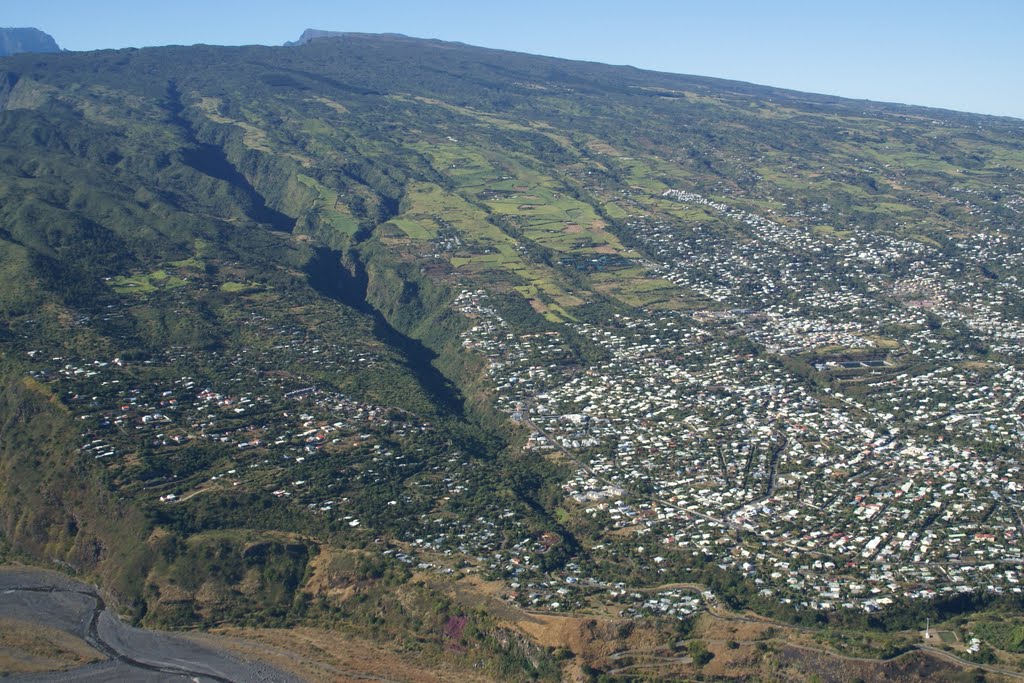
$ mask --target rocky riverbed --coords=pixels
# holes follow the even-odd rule
[[[0,615],[6,626],[24,624],[26,629],[35,628],[66,633],[82,641],[105,658],[65,670],[15,674],[7,680],[30,681],[172,681],[225,682],[256,681],[270,683],[291,683],[301,680],[292,675],[260,662],[252,661],[192,640],[182,635],[135,628],[122,622],[119,617],[108,609],[99,591],[94,587],[58,573],[29,568],[0,568]]]

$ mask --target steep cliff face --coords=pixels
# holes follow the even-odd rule
[[[301,35],[297,41],[287,41],[284,46],[294,46],[303,45],[317,39],[328,38],[341,38],[345,34],[341,32],[329,31],[309,28],[305,30]]]
[[[61,52],[60,48],[52,36],[35,28],[0,28],[0,56],[4,56],[27,52],[38,53],[52,53]]]
[[[0,75],[0,112],[6,108],[12,93],[19,80],[17,75],[12,73],[7,72]]]
[[[100,577],[117,598],[135,599],[147,563],[145,546],[146,522],[141,511],[122,504],[111,495],[98,472],[85,466],[73,443],[76,427],[67,411],[44,386],[20,374],[4,361],[0,368],[0,478],[0,536],[22,556],[84,574]]]

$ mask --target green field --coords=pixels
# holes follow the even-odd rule
[[[318,194],[309,210],[319,221],[327,224],[336,231],[350,236],[355,234],[359,227],[358,222],[344,203],[340,199],[337,191],[329,189],[311,177],[303,174],[297,174],[296,179],[302,184],[316,191]]]
[[[118,294],[148,294],[158,290],[175,288],[183,286],[188,283],[183,279],[169,274],[161,269],[147,274],[138,274],[126,276],[117,276],[110,279],[108,283]]]
[[[414,220],[404,218],[391,219],[390,223],[400,228],[408,237],[419,240],[427,240],[437,236],[436,230],[432,230],[428,227],[426,219]]]
[[[998,649],[1009,652],[1020,653],[1024,652],[1024,618],[999,618],[981,621],[971,626],[971,630],[977,637]]]

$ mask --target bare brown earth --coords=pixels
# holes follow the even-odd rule
[[[840,654],[822,642],[820,632],[780,624],[749,613],[737,613],[715,605],[700,615],[689,632],[681,633],[674,619],[633,620],[616,617],[610,608],[586,614],[554,614],[523,609],[507,601],[508,587],[501,582],[487,581],[471,569],[448,577],[430,572],[415,572],[409,581],[446,594],[467,611],[485,611],[503,627],[520,633],[541,647],[565,653],[562,680],[584,683],[595,669],[617,678],[635,677],[645,680],[794,681],[820,680],[831,683],[858,679],[896,683],[916,681],[959,681],[972,679],[975,667],[952,661],[947,654],[912,651],[886,661]],[[446,651],[443,656],[408,648],[398,641],[377,641],[354,635],[346,629],[303,627],[290,629],[222,627],[207,633],[192,633],[186,637],[214,648],[231,650],[247,659],[261,661],[302,679],[318,682],[395,681],[434,683],[453,680],[475,683],[491,680]],[[105,658],[72,633],[0,616],[0,675],[13,673],[58,672]],[[359,580],[346,569],[366,551],[325,549],[313,559],[306,591],[341,603],[370,588],[373,581]],[[688,655],[688,646],[697,639],[714,657],[701,668]],[[985,671],[986,681],[1019,680],[1024,678],[1001,674],[997,669],[1013,665],[1003,662]],[[656,589],[695,587],[690,584],[669,584]]]
[[[776,660],[779,672],[784,678],[791,677],[807,681],[814,674],[824,683],[843,683],[856,678],[882,682],[948,681],[963,680],[964,669],[923,653],[913,652],[883,663],[867,662],[830,656],[820,653],[787,645],[780,648]],[[988,675],[985,680],[1000,680],[999,676]]]
[[[543,314],[547,312],[548,310],[547,306],[542,302],[537,299],[529,299],[529,303],[532,308],[537,312]]]
[[[564,681],[584,681],[584,665],[618,676],[646,676],[654,680],[692,681],[698,676],[714,680],[799,681],[818,680],[837,683],[853,680],[896,682],[927,681],[962,681],[974,669],[926,652],[912,651],[890,660],[844,656],[817,642],[815,631],[787,626],[752,614],[731,612],[720,607],[699,616],[692,632],[682,641],[675,636],[673,622],[650,619],[637,621],[598,615],[564,615],[536,612],[518,608],[500,597],[508,590],[499,582],[488,582],[472,574],[460,580],[434,586],[446,590],[465,607],[483,609],[541,645],[555,649],[564,648],[574,655],[563,670]],[[715,657],[702,668],[694,665],[685,647],[692,640],[700,640]],[[986,681],[1020,680],[986,671]]]
[[[220,628],[207,635],[196,635],[197,639],[206,639],[212,644],[233,650],[248,658],[257,658],[312,682],[352,683],[370,681],[400,681],[410,683],[440,683],[457,680],[467,683],[482,683],[491,679],[476,676],[461,669],[456,670],[443,662],[418,660],[414,655],[395,653],[369,640],[325,629],[305,628],[286,629]]]
[[[600,154],[616,157],[620,157],[624,156],[620,151],[605,142],[598,140],[592,140],[585,145],[591,150]]]
[[[30,623],[23,620],[0,617],[0,675],[15,673],[32,673],[68,670],[91,662],[103,660],[104,656],[79,638],[58,629]]]

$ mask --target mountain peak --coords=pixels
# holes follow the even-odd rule
[[[317,29],[307,28],[301,35],[297,41],[290,41],[285,43],[285,46],[293,46],[306,44],[314,40],[328,38],[340,38],[346,35],[342,32],[321,30]]]
[[[46,53],[61,52],[60,48],[52,36],[38,29],[30,27],[22,28],[0,28],[0,56],[4,56],[27,52]]]

